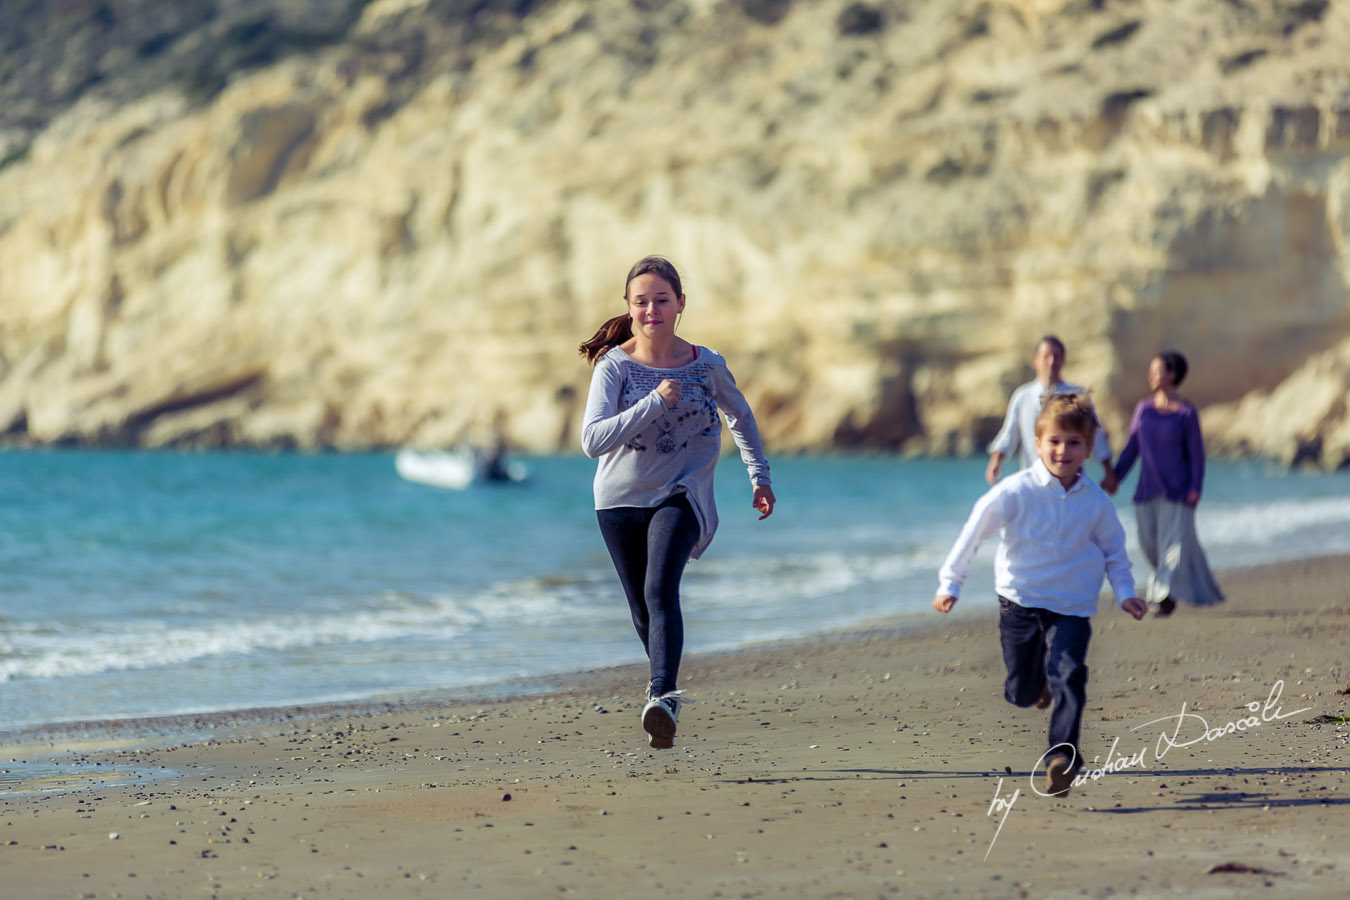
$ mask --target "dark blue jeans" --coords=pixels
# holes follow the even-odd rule
[[[1069,757],[1073,769],[1078,769],[1082,761],[1079,745],[1082,715],[1085,706],[1088,671],[1086,656],[1091,634],[1090,620],[1086,617],[1058,614],[1045,609],[1021,606],[1000,596],[1000,637],[1007,673],[1005,696],[1008,702],[1023,708],[1034,705],[1048,682],[1053,701],[1050,719],[1048,744],[1052,751],[1045,759],[1057,753]]]
[[[601,532],[628,600],[633,624],[649,658],[652,693],[659,695],[676,689],[684,632],[680,601],[680,581],[690,553],[700,537],[699,522],[686,496],[680,492],[654,508],[622,507],[596,510]]]

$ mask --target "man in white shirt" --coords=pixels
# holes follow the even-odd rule
[[[1060,374],[1066,358],[1064,343],[1054,335],[1047,335],[1038,342],[1032,360],[1036,378],[1016,389],[1011,397],[1003,426],[987,447],[990,457],[986,472],[986,481],[992,485],[1002,476],[1002,462],[1020,450],[1020,468],[1030,468],[1036,460],[1035,423],[1044,395],[1061,393],[1084,394],[1084,388],[1061,381]],[[1111,465],[1112,454],[1107,436],[1099,421],[1090,455],[1101,462],[1104,470],[1099,485],[1109,494],[1114,494],[1118,481]]]

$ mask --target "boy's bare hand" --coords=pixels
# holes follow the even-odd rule
[[[1122,609],[1131,615],[1137,620],[1141,620],[1145,615],[1147,611],[1147,603],[1138,597],[1132,597],[1125,600],[1122,604]]]
[[[932,605],[935,610],[942,613],[948,613],[953,608],[957,601],[957,597],[950,595],[937,595],[934,600]]]

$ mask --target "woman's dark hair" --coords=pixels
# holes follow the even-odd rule
[[[612,348],[632,338],[632,321],[630,316],[626,313],[607,319],[589,340],[579,345],[579,352],[592,365]],[[657,275],[669,284],[677,297],[683,294],[680,276],[674,265],[667,259],[657,256],[649,256],[640,260],[631,267],[624,283],[624,298],[628,299],[628,285],[636,278],[645,274]]]
[[[1189,368],[1187,360],[1181,353],[1174,351],[1164,351],[1159,353],[1157,358],[1161,360],[1165,369],[1172,378],[1173,387],[1179,386],[1187,375]]]

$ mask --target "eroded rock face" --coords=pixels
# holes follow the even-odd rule
[[[447,443],[497,427],[518,447],[572,450],[590,374],[575,346],[622,306],[623,274],[638,256],[664,252],[683,266],[689,303],[680,332],[727,355],[773,449],[871,448],[934,453],[978,451],[993,431],[1040,335],[1053,331],[1069,344],[1068,378],[1091,386],[1117,449],[1153,353],[1174,346],[1192,359],[1187,395],[1203,408],[1210,447],[1337,465],[1350,456],[1347,392],[1350,75],[1339,53],[1350,36],[1350,11],[1314,3],[1222,4],[1203,0],[829,3],[672,0],[466,4],[387,0],[366,4],[178,4],[174,28],[150,29],[153,4],[60,4],[88,59],[57,66],[31,47],[16,57],[47,101],[0,112],[0,429],[12,441],[351,448]]]

